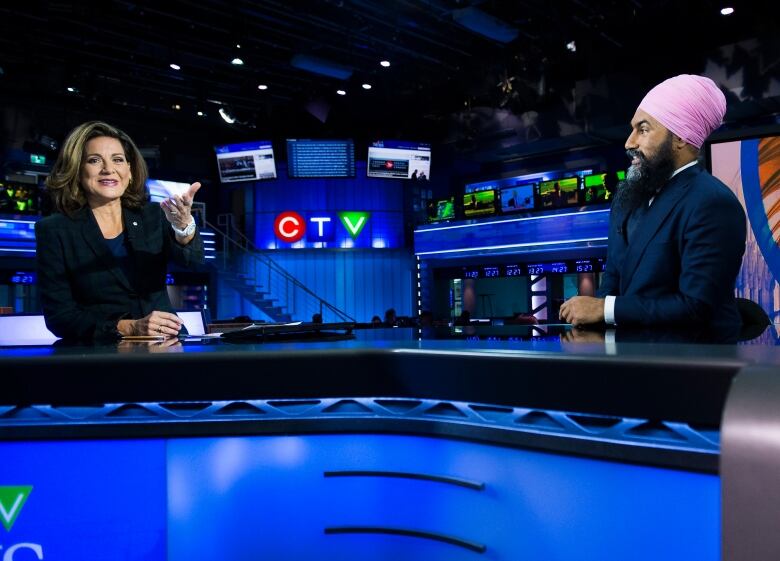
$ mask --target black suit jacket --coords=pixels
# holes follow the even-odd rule
[[[627,236],[628,216],[614,209],[611,214],[607,262],[598,296],[615,295],[615,320],[618,325],[673,325],[696,324],[727,328],[740,325],[740,316],[736,306],[734,288],[745,248],[746,232],[745,212],[735,195],[721,182],[702,169],[696,164],[672,178],[656,197],[629,240]]]
[[[38,270],[38,283],[46,325],[57,336],[69,339],[89,340],[93,338],[116,337],[116,327],[119,319],[140,319],[155,310],[173,312],[167,292],[166,281],[167,262],[171,260],[184,267],[191,267],[204,261],[203,244],[198,231],[186,247],[177,243],[174,234],[159,204],[149,203],[139,210],[123,208],[124,231],[135,276],[134,282],[128,279],[109,250],[92,212],[88,207],[82,208],[71,217],[63,214],[55,214],[38,221],[35,226]]]

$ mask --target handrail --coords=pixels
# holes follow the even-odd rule
[[[264,252],[255,246],[248,237],[233,224],[234,216],[228,213],[218,215],[219,227],[207,221],[204,222],[209,228],[222,236],[223,240],[228,242],[268,267],[269,273],[273,271],[282,276],[283,279],[318,301],[320,309],[320,314],[322,314],[323,307],[329,310],[345,321],[355,322],[355,319],[320,297],[276,262]],[[224,227],[237,235],[241,241],[238,241],[221,229],[224,217]]]

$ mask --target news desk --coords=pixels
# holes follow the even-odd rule
[[[509,328],[387,329],[357,331],[351,340],[248,343],[189,341],[169,347],[156,344],[68,345],[0,348],[0,560],[35,559],[231,559],[612,560],[775,559],[780,547],[780,356],[775,325],[755,340],[736,345],[687,343],[663,333],[629,337],[573,332],[564,327],[513,327]]]

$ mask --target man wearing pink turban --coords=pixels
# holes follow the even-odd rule
[[[704,170],[698,162],[699,152],[705,140],[721,123],[726,111],[725,96],[711,80],[703,76],[681,75],[665,81],[653,88],[641,102],[631,122],[632,131],[625,145],[631,164],[624,183],[620,186],[612,205],[606,268],[597,297],[576,296],[564,303],[559,311],[561,319],[576,326],[601,322],[620,325],[705,325],[725,330],[740,326],[741,322],[734,295],[734,288],[745,247],[746,219],[741,204],[727,187]]]

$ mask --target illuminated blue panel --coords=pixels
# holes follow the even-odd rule
[[[0,486],[33,486],[10,531],[0,527],[0,543],[6,556],[14,544],[27,543],[39,545],[43,556],[38,556],[30,549],[20,549],[11,557],[17,561],[39,559],[51,559],[81,561],[88,559],[140,559],[153,561],[166,559],[166,515],[165,442],[161,440],[131,441],[116,440],[112,441],[20,442],[0,442]]]
[[[508,218],[477,222],[422,226],[414,232],[415,253],[422,258],[436,258],[459,257],[500,254],[513,254],[581,248],[585,249],[606,247],[609,228],[609,209],[568,212],[551,215],[539,215],[520,218]]]
[[[720,505],[718,476],[434,438],[390,435],[315,435],[185,439],[168,442],[169,560],[178,561],[197,559],[382,559],[475,560],[475,552],[463,546],[428,538],[368,533],[329,533],[327,529],[357,527],[400,529],[482,545],[489,559],[583,559],[648,561],[719,560]],[[365,472],[387,471],[449,477],[469,482],[468,486],[409,477],[357,476],[325,477],[327,472]]]
[[[28,220],[8,219],[0,218],[0,255],[19,256],[32,256],[35,252],[35,238],[34,229],[36,220]]]

